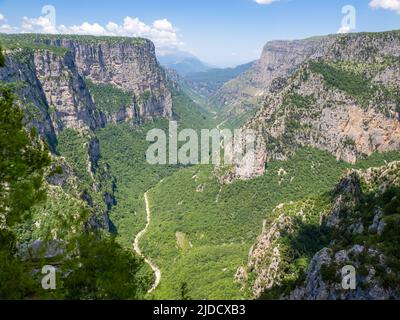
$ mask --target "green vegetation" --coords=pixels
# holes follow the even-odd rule
[[[328,212],[330,205],[328,195],[322,195],[316,198],[312,198],[293,203],[287,203],[281,208],[268,215],[266,225],[271,225],[272,221],[282,215],[290,219],[290,226],[286,227],[280,229],[280,236],[274,244],[274,247],[278,247],[280,256],[279,269],[279,284],[266,291],[261,295],[260,299],[278,299],[280,296],[289,294],[298,285],[303,281],[305,272],[314,254],[329,244],[330,236],[330,230],[320,226],[321,213]],[[269,266],[271,260],[269,255],[266,260],[262,262],[264,266]]]
[[[79,179],[81,184],[88,185],[93,181],[88,170],[89,162],[88,148],[89,142],[90,137],[84,132],[79,132],[72,129],[65,129],[59,133],[58,138],[58,150],[63,157],[73,166]]]
[[[173,90],[172,92],[174,117],[180,127],[183,128],[202,129],[213,128],[215,123],[214,119],[211,117],[211,113],[207,110],[201,105],[193,101],[185,92],[181,91]]]
[[[120,44],[125,44],[142,45],[150,42],[148,40],[143,38],[135,37],[129,37],[107,36],[101,36],[79,35],[62,35],[40,34],[25,34],[23,35],[7,35],[10,37],[16,37],[25,39],[32,42],[44,42],[53,41],[51,42],[62,40],[78,41],[85,44],[91,45],[95,45],[103,43],[111,45]]]
[[[306,214],[307,222],[301,221],[299,226],[298,221],[290,226],[291,233],[283,232],[278,240],[280,253],[280,284],[265,292],[261,298],[266,299],[277,299],[283,294],[287,294],[304,281],[304,269],[296,268],[297,257],[309,259],[317,252],[324,247],[329,247],[334,254],[342,250],[347,250],[358,244],[367,249],[360,255],[348,256],[350,260],[339,263],[334,261],[321,265],[321,277],[327,283],[340,283],[339,271],[346,264],[357,264],[358,275],[366,279],[372,266],[376,271],[375,275],[383,287],[399,290],[400,257],[398,247],[400,243],[399,231],[400,221],[400,190],[395,178],[399,176],[399,164],[393,162],[385,167],[369,169],[368,179],[364,180],[363,173],[352,176],[355,184],[360,176],[361,190],[360,195],[356,195],[354,208],[350,200],[346,203],[349,207],[342,207],[341,220],[333,229],[319,223],[321,213],[329,212],[334,200],[342,190],[328,193],[318,198],[311,200],[312,205],[305,208],[305,203],[310,203],[310,199],[291,204],[286,204],[282,210],[273,213],[272,217],[277,217],[282,212],[289,217],[295,217],[295,213],[300,211]],[[374,222],[379,211],[382,215],[382,220],[385,224],[382,235],[369,228]],[[360,223],[363,227],[361,232],[354,232],[348,227]],[[386,256],[384,260],[366,250],[378,250]],[[366,282],[360,283],[360,287],[367,288],[370,282],[367,278]],[[374,166],[369,161],[365,161],[362,167]],[[300,231],[303,236],[298,236]],[[396,160],[400,159],[398,154]],[[377,160],[372,158],[372,162]],[[386,185],[386,189],[381,188]],[[386,268],[390,268],[391,272]]]
[[[0,87],[0,139],[1,143],[0,166],[0,197],[1,201],[0,212],[0,216],[4,217],[0,223],[7,226],[11,226],[24,219],[24,215],[31,207],[35,203],[39,202],[44,199],[45,192],[42,188],[43,170],[50,162],[47,148],[41,142],[37,137],[36,130],[32,129],[30,133],[26,131],[23,124],[23,113],[14,103],[14,97],[9,88]]]
[[[148,102],[152,95],[151,91],[147,90],[143,92],[139,95],[139,103],[144,105]]]
[[[185,76],[185,78],[196,91],[206,96],[210,96],[213,94],[226,83],[231,80],[237,77],[252,67],[253,62],[247,64],[241,65],[234,68],[216,69],[210,69],[206,71],[202,72],[190,73]]]
[[[59,56],[64,56],[68,51],[68,49],[59,46],[51,45],[45,41],[47,36],[46,35],[28,34],[0,34],[0,43],[5,51],[13,50],[12,54],[16,55],[22,59],[26,56],[30,55],[34,51],[41,51],[45,50],[50,51],[54,53]]]
[[[129,107],[133,104],[133,94],[124,91],[118,88],[111,84],[96,84],[89,80],[86,80],[86,83],[92,96],[97,109],[101,111],[110,115],[113,115],[120,111]]]
[[[0,147],[2,151],[0,156],[0,258],[2,262],[0,266],[0,299],[21,299],[34,290],[34,284],[29,275],[30,270],[27,265],[23,264],[15,257],[16,250],[16,242],[14,228],[17,224],[29,218],[29,212],[32,206],[43,201],[45,197],[45,191],[43,187],[43,179],[44,169],[50,162],[47,150],[37,137],[35,130],[28,132],[23,127],[23,113],[14,103],[14,98],[9,88],[0,87]],[[4,66],[4,59],[0,51],[0,66]]]
[[[151,143],[146,141],[147,132],[154,128],[160,129],[168,133],[169,125],[168,120],[158,120],[153,122],[148,122],[142,125],[123,124],[109,125],[97,131],[96,135],[99,139],[102,156],[101,163],[109,165],[116,182],[116,204],[111,211],[111,220],[115,224],[119,239],[123,245],[131,247],[135,236],[145,225],[144,193],[155,185],[162,179],[172,174],[181,168],[180,166],[156,165],[148,165],[146,158],[146,152]],[[178,122],[179,128],[207,128],[210,120],[209,113],[193,102],[188,96],[181,92],[173,92],[174,115]],[[73,162],[83,162],[82,158],[76,152],[74,156],[80,158]],[[76,147],[83,145],[79,140],[75,139]]]
[[[0,42],[2,45],[4,50],[11,50],[24,48],[28,48],[34,50],[47,50],[63,55],[69,50],[61,47],[55,44],[63,40],[78,41],[78,42],[89,45],[94,45],[103,43],[109,45],[124,44],[143,45],[149,42],[147,40],[142,38],[124,37],[91,36],[85,35],[62,35],[40,34],[0,34]]]
[[[110,215],[112,221],[115,225],[118,233],[118,237],[122,244],[127,247],[131,247],[135,236],[145,225],[144,193],[159,182],[163,178],[171,174],[179,168],[176,168],[163,165],[156,166],[148,165],[146,161],[146,152],[150,144],[146,139],[147,132],[153,128],[163,129],[167,132],[169,123],[165,120],[160,120],[153,123],[149,122],[143,125],[133,125],[129,124],[109,125],[105,128],[97,131],[96,134],[100,142],[102,156],[101,163],[107,163],[110,167],[116,182],[116,186],[115,195],[117,204],[112,209]]]
[[[308,109],[317,102],[314,96],[303,96],[296,93],[292,93],[292,94],[287,95],[285,100],[283,104],[286,105],[290,106],[294,106],[303,111]]]
[[[353,165],[337,160],[330,154],[310,148],[301,148],[286,161],[271,161],[265,175],[250,181],[238,181],[223,185],[218,182],[220,171],[212,166],[188,166],[148,165],[145,156],[150,143],[146,141],[146,134],[153,128],[168,130],[168,121],[164,119],[146,122],[140,125],[132,123],[110,124],[93,132],[69,129],[57,133],[57,154],[51,167],[48,149],[33,129],[30,133],[24,128],[22,111],[16,107],[12,91],[23,89],[20,83],[0,86],[0,185],[0,299],[46,298],[65,299],[239,299],[252,297],[250,292],[241,290],[234,277],[238,267],[247,264],[249,250],[259,236],[263,220],[269,223],[281,212],[272,210],[282,203],[290,203],[284,208],[292,219],[293,231],[282,230],[279,241],[281,256],[281,285],[266,293],[262,298],[276,298],[294,288],[301,280],[312,256],[335,236],[337,246],[347,247],[357,242],[377,247],[390,257],[388,264],[396,275],[377,269],[384,283],[399,281],[400,257],[398,252],[400,228],[400,197],[398,188],[390,188],[377,196],[377,190],[363,181],[363,193],[352,217],[345,223],[352,224],[358,219],[371,224],[376,207],[381,207],[386,228],[381,238],[365,234],[331,233],[320,227],[319,213],[329,208],[331,191],[345,171],[351,168],[363,169],[400,159],[400,152],[376,154]],[[343,91],[365,107],[381,97],[400,103],[399,90],[371,83],[371,74],[399,60],[383,60],[372,65],[319,61],[310,62],[310,71],[323,75],[327,86]],[[178,121],[179,129],[188,128],[200,129],[218,127],[239,128],[256,112],[255,100],[244,103],[236,109],[228,107],[219,113],[212,113],[212,104],[185,90],[172,90],[174,118]],[[8,53],[22,62],[29,62],[34,50],[48,50],[62,57],[69,51],[56,45],[62,39],[94,45],[111,45],[125,43],[149,46],[148,40],[131,38],[24,34],[20,35],[0,35],[0,41]],[[284,117],[287,130],[281,141],[269,141],[269,145],[279,151],[280,144],[294,144],[295,132],[310,133],[311,128],[301,123],[301,117],[316,104],[315,96],[302,96],[293,91],[285,97],[283,105],[273,117]],[[112,85],[97,84],[87,80],[87,85],[98,110],[111,115],[133,104],[135,96]],[[146,294],[154,275],[147,264],[133,253],[132,244],[136,235],[145,226],[146,216],[143,194],[148,191],[152,217],[148,232],[141,241],[140,247],[162,270],[161,284],[150,297]],[[41,256],[19,260],[17,244],[28,246],[39,239],[46,245],[55,238],[67,245],[63,256],[46,259]],[[207,92],[216,90],[225,81],[236,76],[240,69],[229,69],[222,72],[213,70],[206,73],[188,75],[189,79]],[[48,261],[57,264],[59,284],[57,292],[47,293],[40,289],[38,276],[31,277],[31,273]],[[111,219],[111,234],[99,229],[97,222],[108,212]],[[37,120],[41,115],[35,107],[24,102],[25,117]],[[99,142],[100,150],[97,160],[90,159],[89,152],[93,142]],[[146,104],[155,92],[146,91],[137,97],[139,103]],[[322,270],[323,279],[334,279],[335,273],[330,266]],[[56,186],[49,183],[54,176],[63,181]],[[354,146],[356,142],[348,139],[343,141],[344,146]],[[374,48],[365,47],[366,54],[374,54]],[[297,216],[300,209],[306,213],[305,218]],[[4,57],[0,54],[0,66],[4,66]],[[387,37],[398,37],[395,31]]]
[[[114,238],[100,231],[87,228],[86,223],[95,210],[77,197],[83,187],[75,183],[69,191],[59,187],[50,185],[44,180],[56,175],[63,175],[64,171],[62,165],[50,166],[51,160],[46,145],[37,135],[34,129],[28,131],[23,124],[24,115],[20,108],[15,105],[14,97],[9,87],[0,86],[0,95],[0,184],[0,299],[139,299],[144,297],[152,280],[152,275],[142,259],[135,256],[131,250],[127,250],[116,243]],[[83,182],[89,184],[89,180],[86,163],[87,152],[85,145],[87,141],[83,134],[67,129],[60,137],[59,149],[64,153]],[[41,288],[41,273],[32,272],[40,269],[47,264],[57,264],[57,289],[49,293]],[[63,248],[64,252],[50,258],[43,257],[47,246],[52,239],[57,239],[59,249]],[[33,241],[41,240],[42,246],[37,253],[28,253]],[[0,53],[0,67],[4,60]]]
[[[335,248],[349,248],[355,244],[359,244],[371,248],[377,249],[384,253],[386,257],[385,261],[387,265],[393,272],[389,275],[386,271],[379,268],[379,262],[372,261],[370,257],[364,257],[369,260],[364,262],[377,267],[377,275],[385,286],[393,286],[400,282],[400,256],[398,248],[400,243],[399,231],[400,221],[400,187],[392,185],[382,192],[378,189],[384,181],[380,181],[377,185],[373,185],[363,182],[362,194],[352,214],[345,217],[343,225],[350,225],[356,222],[360,222],[365,226],[372,225],[375,216],[380,209],[382,211],[385,227],[381,236],[371,235],[370,231],[366,227],[362,234],[355,235],[348,231],[344,232],[336,232],[332,235],[335,240]],[[396,175],[400,174],[398,165],[393,173]],[[390,176],[391,172],[385,172],[386,177]],[[396,287],[400,290],[399,286]]]
[[[371,83],[366,77],[359,74],[348,71],[345,71],[341,69],[336,67],[331,64],[320,61],[311,61],[310,66],[312,71],[321,74],[324,78],[327,85],[336,88],[345,92],[352,97],[354,97],[362,106],[367,107],[371,99],[374,95],[375,88]]]
[[[291,201],[297,201],[309,196],[321,195],[331,190],[345,170],[351,166],[343,162],[338,162],[329,154],[312,149],[301,149],[288,161],[274,161],[269,164],[267,173],[262,177],[249,181],[238,181],[229,185],[220,185],[214,176],[213,168],[206,166],[186,168],[165,179],[150,192],[150,201],[153,219],[147,235],[143,239],[142,248],[160,267],[163,275],[160,286],[155,293],[154,298],[179,298],[180,290],[178,284],[186,282],[189,295],[195,299],[216,299],[243,298],[243,294],[233,280],[237,268],[247,262],[247,254],[260,232],[262,221],[268,213],[280,203]],[[377,154],[367,160],[360,161],[357,167],[361,167],[376,164],[383,164],[385,159],[399,159],[399,153],[386,154]],[[188,246],[179,245],[183,236]]]
[[[77,239],[79,249],[80,257],[68,261],[65,267],[74,270],[64,281],[62,290],[64,291],[65,298],[75,300],[79,299],[96,300],[129,300],[142,299],[146,293],[148,287],[152,280],[152,275],[148,273],[143,272],[143,261],[133,254],[132,250],[122,248],[113,238],[103,237],[99,239],[97,234],[91,235],[83,235]]]
[[[2,52],[2,48],[0,46],[0,67],[4,67],[5,65],[5,58]]]

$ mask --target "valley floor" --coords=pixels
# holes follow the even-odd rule
[[[145,228],[136,235],[134,243],[134,250],[138,255],[143,257],[144,258],[146,263],[150,266],[154,273],[155,277],[154,283],[150,289],[149,289],[148,293],[152,293],[158,286],[161,280],[161,272],[160,270],[152,261],[145,257],[140,248],[139,243],[142,237],[147,233],[149,226],[151,222],[151,213],[147,191],[144,195],[145,204],[146,212],[146,220],[147,220]]]
[[[299,200],[311,196],[321,195],[330,191],[346,171],[353,166],[337,161],[331,156],[315,149],[305,149],[299,151],[293,158],[286,162],[277,161],[270,164],[266,175],[252,181],[239,181],[230,185],[221,186],[215,178],[213,168],[200,166],[180,170],[165,179],[147,193],[152,213],[152,221],[141,241],[142,250],[159,266],[163,275],[159,286],[149,298],[154,299],[180,299],[182,288],[186,288],[190,297],[194,299],[240,299],[253,297],[250,292],[242,291],[240,285],[234,281],[238,267],[247,263],[249,250],[254,244],[261,230],[263,221],[274,208],[281,203]],[[355,167],[360,168],[384,164],[385,160],[400,159],[397,153],[375,154],[367,160],[359,162]]]

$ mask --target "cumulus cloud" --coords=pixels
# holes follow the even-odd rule
[[[281,0],[254,0],[255,3],[256,1],[256,3],[264,5],[268,5],[274,2],[279,1]]]
[[[171,23],[166,19],[161,19],[163,20],[158,20],[154,21],[153,26],[155,29],[169,31],[174,31],[174,29]]]
[[[166,19],[155,20],[152,24],[146,24],[136,17],[131,17],[127,16],[120,24],[111,21],[105,25],[94,23],[85,22],[81,24],[68,26],[62,25],[55,25],[49,18],[45,17],[32,18],[24,17],[20,27],[16,28],[7,25],[5,17],[0,12],[0,32],[11,33],[11,32],[28,33],[64,34],[90,35],[101,36],[114,36],[137,37],[147,38],[153,41],[158,48],[165,47],[173,47],[178,48],[184,46],[179,37],[177,28],[174,27],[171,22]]]
[[[101,36],[104,35],[110,35],[104,27],[97,23],[89,24],[91,23],[85,22],[83,24],[79,25],[75,25],[68,27],[62,26],[58,27],[58,32],[61,33],[68,34],[89,35]]]
[[[397,12],[399,15],[400,13],[400,0],[372,0],[369,4],[370,7],[376,9],[380,8]]]
[[[40,32],[41,33],[55,34],[58,33],[56,26],[52,25],[51,21],[47,18],[43,17],[36,18],[32,18],[24,17],[22,23],[21,28],[21,32],[26,33]]]
[[[12,27],[11,25],[7,24],[7,20],[5,16],[1,13],[0,14],[0,33],[11,33],[16,31],[16,28]]]

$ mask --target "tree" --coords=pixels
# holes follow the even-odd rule
[[[1,46],[0,48],[0,67],[4,67],[5,65],[5,58],[2,52]]]
[[[66,265],[66,269],[74,270],[64,281],[64,289],[66,298],[75,300],[80,299],[100,300],[119,299],[141,299],[147,291],[149,282],[145,275],[142,279],[140,275],[140,270],[143,266],[143,260],[139,258],[130,250],[125,249],[115,242],[114,238],[101,236],[95,233],[84,234],[77,239],[78,243],[79,257],[68,262],[71,266]]]
[[[21,221],[32,206],[37,203],[43,200],[45,193],[42,189],[43,175],[43,169],[50,164],[50,158],[46,145],[37,137],[35,128],[28,132],[23,125],[23,113],[19,107],[15,105],[14,98],[11,89],[4,85],[0,85],[0,191],[0,216],[4,221],[0,222],[5,227],[9,228]]]
[[[15,257],[16,250],[15,239],[12,228],[16,223],[22,221],[31,207],[43,199],[45,193],[42,189],[43,175],[43,170],[51,161],[46,147],[36,135],[35,130],[27,131],[23,123],[23,113],[15,103],[11,89],[0,83],[0,262],[0,299],[17,299],[24,298],[32,292],[33,281],[26,266]],[[0,48],[0,67],[5,67],[5,59]]]

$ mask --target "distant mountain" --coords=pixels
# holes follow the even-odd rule
[[[222,69],[216,68],[211,69],[201,72],[197,72],[186,74],[185,78],[192,86],[196,91],[204,96],[212,96],[226,83],[242,74],[248,70],[253,66],[254,62],[250,62],[233,68],[226,68]]]
[[[261,149],[265,143],[265,150],[258,155],[259,162],[256,167],[252,166],[256,175],[264,173],[267,161],[288,159],[298,149],[305,146],[317,148],[329,152],[338,159],[354,163],[376,152],[386,152],[400,149],[400,81],[399,62],[400,30],[381,33],[361,33],[291,42],[277,42],[268,44],[261,60],[250,70],[242,76],[230,82],[229,85],[237,85],[238,94],[227,95],[239,106],[235,109],[239,114],[248,99],[252,98],[260,100],[256,113],[246,124],[246,128],[253,129],[260,133]]]
[[[214,67],[203,62],[199,59],[193,55],[187,52],[180,51],[176,51],[163,55],[159,54],[158,59],[162,66],[167,67],[165,68],[173,69],[177,71],[179,75],[184,76],[190,73],[203,72]]]

